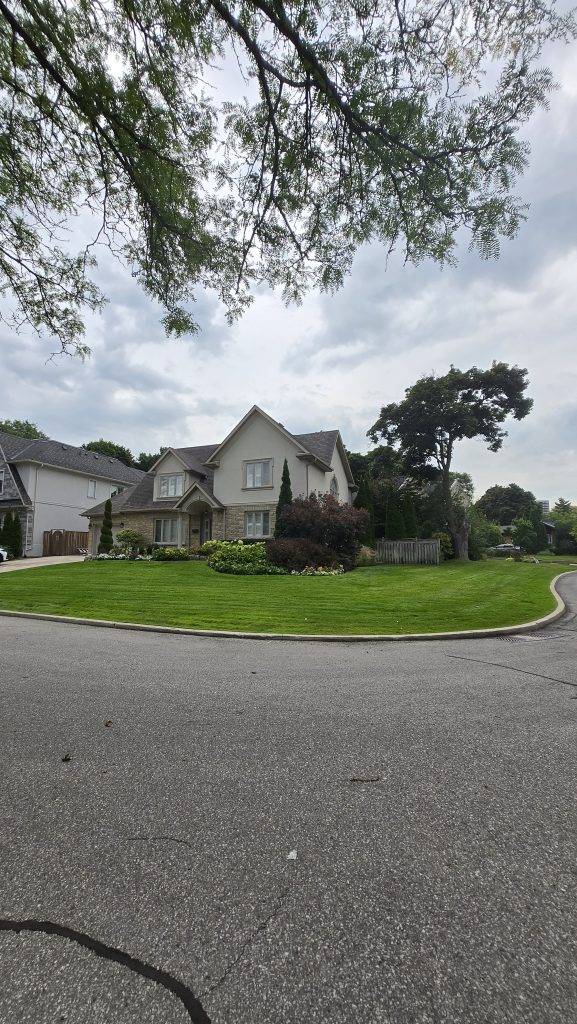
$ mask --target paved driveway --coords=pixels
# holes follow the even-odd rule
[[[68,555],[66,556],[50,556],[34,558],[24,558],[7,561],[0,563],[0,572],[9,572],[18,570],[62,564],[70,562],[83,561],[84,555]]]
[[[178,1024],[189,1021],[217,1024],[558,1024],[577,1021],[577,619],[574,613],[546,633],[523,638],[405,644],[319,645],[164,636],[0,618],[2,730],[0,805],[0,1021],[12,1024]],[[577,608],[576,577],[562,586]]]

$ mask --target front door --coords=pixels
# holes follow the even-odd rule
[[[212,538],[212,517],[210,513],[204,513],[201,515],[200,534],[200,543],[201,545]]]

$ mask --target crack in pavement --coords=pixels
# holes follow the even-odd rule
[[[217,980],[209,987],[201,992],[202,997],[211,994],[221,987],[226,981],[232,972],[238,965],[243,958],[247,949],[255,942],[259,935],[266,931],[269,926],[279,915],[283,909],[284,903],[290,893],[292,888],[292,884],[286,886],[280,893],[270,913],[257,926],[254,930],[243,942],[237,955],[231,962]]]
[[[167,835],[155,835],[153,836],[130,836],[126,837],[125,841],[130,842],[138,842],[140,841],[147,842],[166,841],[184,845],[193,851],[193,846],[186,840],[181,838]]]
[[[446,657],[456,660],[460,660],[485,665],[492,667],[497,667],[524,675],[528,675],[575,689],[577,689],[577,683],[574,683],[524,668],[519,668],[509,665],[463,656],[446,654]]]
[[[189,1019],[195,1024],[212,1024],[210,1019],[199,1000],[190,988],[167,972],[132,956],[124,951],[108,945],[86,934],[75,929],[52,922],[33,919],[23,920],[0,919],[0,932],[12,932],[18,934],[22,932],[41,933],[48,935],[55,935],[76,943],[92,952],[97,956],[108,961],[120,964],[137,974],[158,984],[176,996],[188,1012]]]

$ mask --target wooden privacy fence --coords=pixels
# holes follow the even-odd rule
[[[396,540],[392,541],[380,539],[376,541],[376,559],[378,563],[403,565],[420,564],[438,564],[440,560],[440,543],[439,539],[415,540]]]
[[[44,531],[43,536],[43,556],[52,556],[78,554],[88,549],[88,532],[72,531],[54,529],[50,531]]]

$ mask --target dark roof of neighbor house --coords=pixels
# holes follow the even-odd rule
[[[162,510],[169,511],[180,505],[183,496],[157,501],[153,499],[154,473],[147,473],[141,481],[111,499],[113,515],[126,511]],[[189,471],[198,476],[198,483],[209,495],[213,497],[214,470],[205,464],[220,444],[170,449],[183,461]],[[338,430],[314,432],[291,436],[312,455],[328,466],[331,462],[339,434]],[[82,515],[98,516],[103,514],[105,502],[86,510]],[[283,426],[286,433],[291,433]]]
[[[33,462],[68,470],[112,481],[116,483],[135,484],[143,477],[143,471],[125,465],[120,460],[65,443],[49,439],[30,439],[19,437],[0,431],[0,448],[8,463]]]

